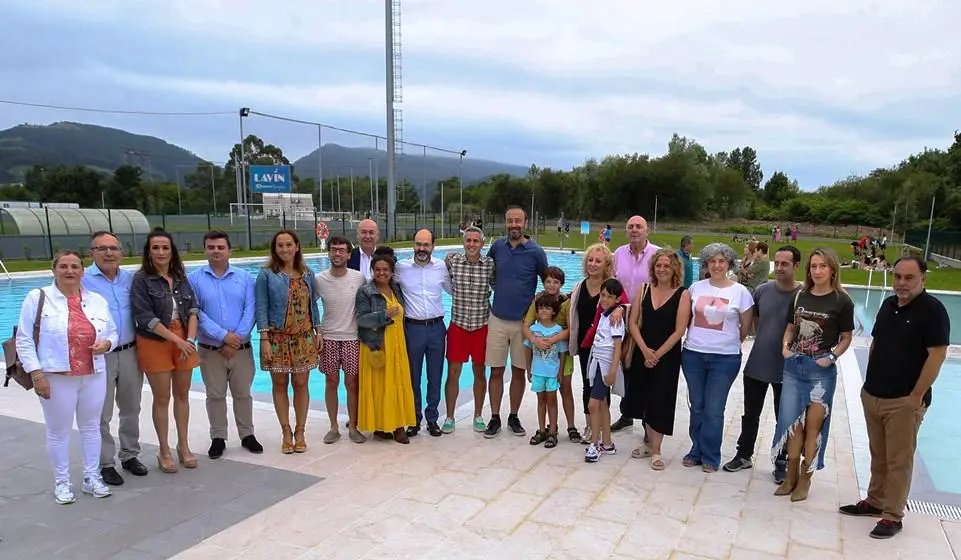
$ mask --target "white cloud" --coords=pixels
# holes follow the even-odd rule
[[[496,83],[465,82],[446,77],[444,66],[433,69],[429,81],[405,80],[403,105],[406,122],[441,122],[503,127],[506,136],[516,130],[574,139],[587,156],[626,151],[662,152],[672,132],[693,136],[713,151],[748,144],[809,166],[820,158],[849,162],[852,168],[890,165],[925,145],[944,145],[945,138],[903,137],[893,141],[860,127],[790,110],[795,100],[813,107],[826,106],[862,119],[890,103],[913,98],[961,95],[961,2],[930,0],[809,0],[805,2],[776,2],[769,0],[692,0],[676,3],[629,0],[489,0],[473,2],[442,0],[403,0],[402,39],[406,60],[448,55],[467,68],[479,63],[504,70]],[[323,66],[326,57],[361,51],[384,52],[384,2],[380,0],[285,0],[279,4],[254,0],[108,0],[80,3],[70,0],[36,0],[17,9],[127,27],[134,32],[200,39],[212,49],[276,50],[279,67],[289,49],[316,53],[316,65]],[[93,67],[104,79],[124,87],[197,96],[315,119],[318,107],[331,108],[343,122],[352,116],[380,118],[384,113],[383,86],[378,83],[306,83],[293,75],[288,82],[269,86],[216,75],[203,79],[178,77],[174,63],[168,76],[152,76],[104,66]],[[581,93],[512,88],[511,72],[575,81]],[[661,83],[661,93],[629,90],[644,81]],[[745,90],[765,101],[762,107],[735,93]],[[927,101],[919,100],[908,109],[925,116]]]

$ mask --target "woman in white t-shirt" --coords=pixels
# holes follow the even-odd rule
[[[719,466],[725,407],[729,391],[740,370],[741,362],[741,345],[751,328],[753,299],[748,289],[729,277],[729,272],[735,267],[736,253],[728,246],[721,243],[711,243],[700,252],[701,267],[709,272],[708,278],[692,284],[689,291],[692,305],[692,316],[682,353],[682,367],[689,393],[691,449],[683,459],[682,464],[688,467],[701,466],[704,472],[715,472]]]

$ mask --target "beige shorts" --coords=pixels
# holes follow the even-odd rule
[[[498,318],[491,314],[489,318],[485,358],[485,364],[489,367],[503,367],[507,365],[508,353],[513,367],[526,369],[527,358],[522,327],[522,321],[506,321]]]

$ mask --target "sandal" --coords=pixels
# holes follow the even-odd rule
[[[685,467],[694,467],[701,466],[702,462],[689,456],[685,456],[682,460],[682,465]]]
[[[293,435],[291,429],[289,425],[282,425],[283,439],[282,438],[281,452],[284,454],[290,454],[294,453]]]
[[[665,464],[660,454],[654,454],[651,456],[650,465],[651,469],[655,471],[661,471],[665,469]]]
[[[567,431],[569,439],[572,443],[581,443],[582,439],[581,435],[576,427],[570,427]]]
[[[553,448],[557,446],[557,431],[552,431],[547,434],[546,440],[544,444],[545,448]]]
[[[654,454],[652,450],[647,444],[632,450],[631,457],[634,459],[641,459],[650,457]]]
[[[542,430],[538,429],[535,433],[530,440],[530,445],[538,445],[545,442],[548,437],[547,430]]]
[[[307,445],[305,439],[305,427],[298,427],[294,432],[294,440],[293,451],[296,453],[304,453],[307,449]]]

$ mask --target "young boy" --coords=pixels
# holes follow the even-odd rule
[[[559,312],[555,318],[555,323],[561,326],[562,330],[555,336],[545,339],[534,334],[529,327],[536,321],[535,303],[531,304],[523,323],[523,331],[526,339],[531,344],[525,344],[532,348],[539,347],[543,349],[558,342],[568,340],[568,321],[570,299],[567,295],[561,294],[560,290],[565,282],[565,272],[557,266],[549,266],[546,270],[543,282],[544,290],[536,295],[538,297],[545,294],[555,295],[561,303]],[[573,389],[571,384],[573,367],[573,361],[567,359],[568,353],[565,346],[565,351],[561,353],[560,359],[564,374],[561,379],[560,391],[562,404],[567,422],[569,440],[575,443],[581,443],[581,436],[575,426]],[[531,360],[531,351],[528,351],[528,364]]]
[[[563,374],[561,357],[566,350],[566,342],[562,340],[552,344],[545,349],[525,339],[525,345],[532,348],[532,357],[528,369],[528,380],[531,384],[531,390],[538,396],[538,412],[539,428],[530,441],[531,446],[543,443],[548,449],[557,446],[557,401],[556,394],[561,385]],[[533,334],[543,340],[548,340],[565,330],[555,322],[561,306],[557,295],[541,294],[535,301],[537,320],[530,328]]]
[[[622,343],[625,331],[623,321],[614,326],[610,319],[611,312],[618,307],[618,299],[623,293],[623,286],[618,280],[611,278],[602,283],[599,299],[600,306],[603,310],[598,322],[588,363],[588,370],[591,389],[589,405],[592,441],[585,451],[585,461],[593,463],[598,461],[601,454],[616,455],[616,448],[611,439],[610,422],[610,412],[607,402],[611,391],[620,396],[624,396],[624,383],[620,360]]]

